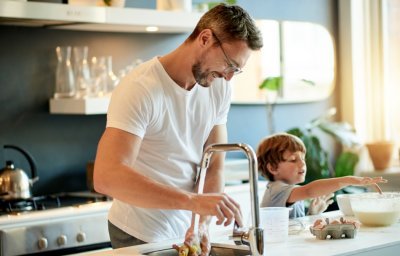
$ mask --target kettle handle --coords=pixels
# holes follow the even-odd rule
[[[32,180],[33,182],[38,180],[36,164],[34,158],[27,152],[21,148],[17,146],[13,145],[6,145],[2,146],[6,149],[7,148],[13,149],[18,151],[23,154],[28,161],[30,166],[32,176]]]

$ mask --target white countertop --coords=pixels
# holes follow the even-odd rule
[[[310,224],[317,218],[328,217],[338,219],[341,215],[339,210],[334,212],[324,213],[323,215],[300,218],[299,219],[305,225],[305,229],[296,235],[290,235],[287,242],[279,243],[267,243],[265,246],[265,251],[264,255],[274,256],[275,255],[283,256],[296,255],[296,256],[313,254],[318,255],[380,255],[384,256],[399,255],[400,245],[400,224],[399,222],[389,227],[366,227],[362,225],[354,239],[338,239],[318,240],[310,233],[309,228]],[[149,244],[118,249],[116,250],[91,253],[84,254],[94,256],[113,255],[117,256],[134,255],[138,255],[145,250],[152,249],[164,249],[169,248],[174,243],[180,243],[183,241],[166,241],[166,242],[154,244]],[[211,240],[218,243],[233,243],[227,239],[231,230],[226,230],[224,235],[213,234]]]

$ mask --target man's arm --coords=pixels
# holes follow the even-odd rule
[[[174,209],[184,209],[189,210],[192,196],[188,193],[160,183],[141,174],[132,168],[133,164],[137,157],[141,144],[141,138],[137,136],[115,128],[106,128],[98,146],[94,169],[94,189],[99,192],[133,205],[145,208]]]
[[[224,175],[223,170],[224,166],[225,152],[219,152],[213,154],[207,171],[205,179],[204,192],[207,193],[214,193],[212,192],[222,193],[224,188]],[[208,138],[204,147],[204,151],[210,144],[220,144],[227,143],[227,132],[226,125],[218,125],[213,128]]]
[[[102,137],[99,143],[94,168],[94,186],[96,191],[113,197],[130,204],[145,208],[168,209],[177,209],[188,210],[203,215],[209,215],[218,217],[218,222],[230,224],[234,216],[233,212],[237,212],[237,208],[232,200],[224,194],[218,193],[209,193],[200,195],[162,184],[141,174],[132,168],[133,164],[137,157],[141,144],[141,138],[116,128],[107,128]],[[212,188],[208,184],[207,189]]]

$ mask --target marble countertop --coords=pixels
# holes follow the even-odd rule
[[[353,239],[336,239],[318,240],[309,232],[309,227],[317,218],[329,218],[337,219],[342,216],[340,211],[333,211],[320,215],[304,217],[297,219],[303,223],[305,228],[290,236],[286,242],[274,243],[269,243],[265,244],[265,251],[264,255],[274,256],[275,255],[283,256],[296,255],[296,256],[313,254],[318,255],[361,255],[365,256],[374,255],[383,255],[388,256],[393,255],[399,255],[400,245],[400,222],[388,227],[371,227],[361,226],[355,238]],[[123,248],[115,250],[91,253],[86,253],[85,255],[99,256],[112,255],[118,256],[133,255],[142,255],[141,253],[150,249],[155,250],[170,248],[173,243],[180,243],[183,241],[176,241],[172,240],[161,243],[136,246]],[[233,245],[233,242],[228,239],[231,229],[220,231],[212,234],[211,240],[215,243],[219,244],[221,243]],[[351,220],[352,217],[345,217]]]

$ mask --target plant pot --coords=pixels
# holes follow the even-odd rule
[[[376,171],[377,170],[384,170],[388,168],[390,166],[392,158],[393,153],[394,143],[389,141],[378,141],[380,142],[375,142],[366,144],[369,154],[371,160]]]

